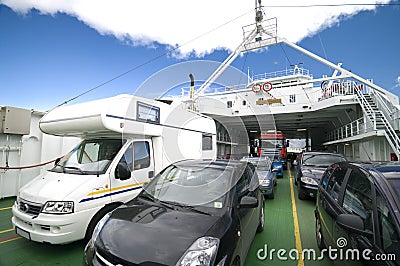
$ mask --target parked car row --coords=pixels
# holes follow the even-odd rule
[[[293,163],[295,170],[295,183],[298,188],[298,199],[304,199],[309,197],[316,198],[315,219],[315,231],[317,244],[321,251],[334,250],[345,256],[340,259],[332,259],[336,265],[400,265],[400,163],[380,162],[360,163],[348,162],[343,155],[325,152],[303,152]]]
[[[259,186],[259,181],[253,165],[247,162],[231,161],[188,160],[173,164],[161,171],[135,198],[106,215],[97,225],[92,236],[85,249],[84,261],[85,265],[243,265],[248,251],[256,232],[261,232],[264,228],[264,198]]]

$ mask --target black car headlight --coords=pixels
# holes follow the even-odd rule
[[[201,265],[214,265],[215,260],[219,245],[219,239],[212,237],[203,237],[196,240],[191,246],[184,254],[181,258],[176,265],[182,266]]]
[[[318,182],[313,178],[308,176],[303,176],[302,178],[301,176],[301,181],[306,184],[318,186]]]
[[[259,182],[260,185],[263,186],[270,186],[271,182],[271,180],[269,179],[260,179]]]

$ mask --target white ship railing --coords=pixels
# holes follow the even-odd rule
[[[363,118],[361,118],[354,121],[336,129],[333,131],[329,132],[327,137],[328,141],[332,141],[339,140],[352,137],[366,133],[376,130],[376,123],[373,123],[369,121],[367,121]]]
[[[293,69],[289,69],[278,71],[265,73],[253,75],[251,79],[253,81],[259,80],[270,79],[280,77],[284,77],[296,75],[300,75],[307,76],[312,78],[308,69],[300,68],[295,68]]]

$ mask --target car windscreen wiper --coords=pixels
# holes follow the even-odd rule
[[[144,199],[154,202],[155,200],[155,198],[151,195],[146,193],[142,193],[137,197]]]
[[[78,167],[70,166],[60,166],[63,168],[63,172],[65,173],[65,169],[77,170],[79,173],[83,175],[84,174],[86,173]]]
[[[199,209],[194,206],[181,203],[172,201],[159,201],[162,203],[170,205],[179,207],[183,209],[187,209],[191,211],[207,215],[211,216],[211,214],[207,212],[199,210]]]

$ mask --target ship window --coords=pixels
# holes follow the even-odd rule
[[[291,103],[295,103],[296,101],[296,95],[294,94],[290,95],[289,96],[289,102]]]
[[[227,108],[232,108],[233,104],[232,101],[227,101]]]

